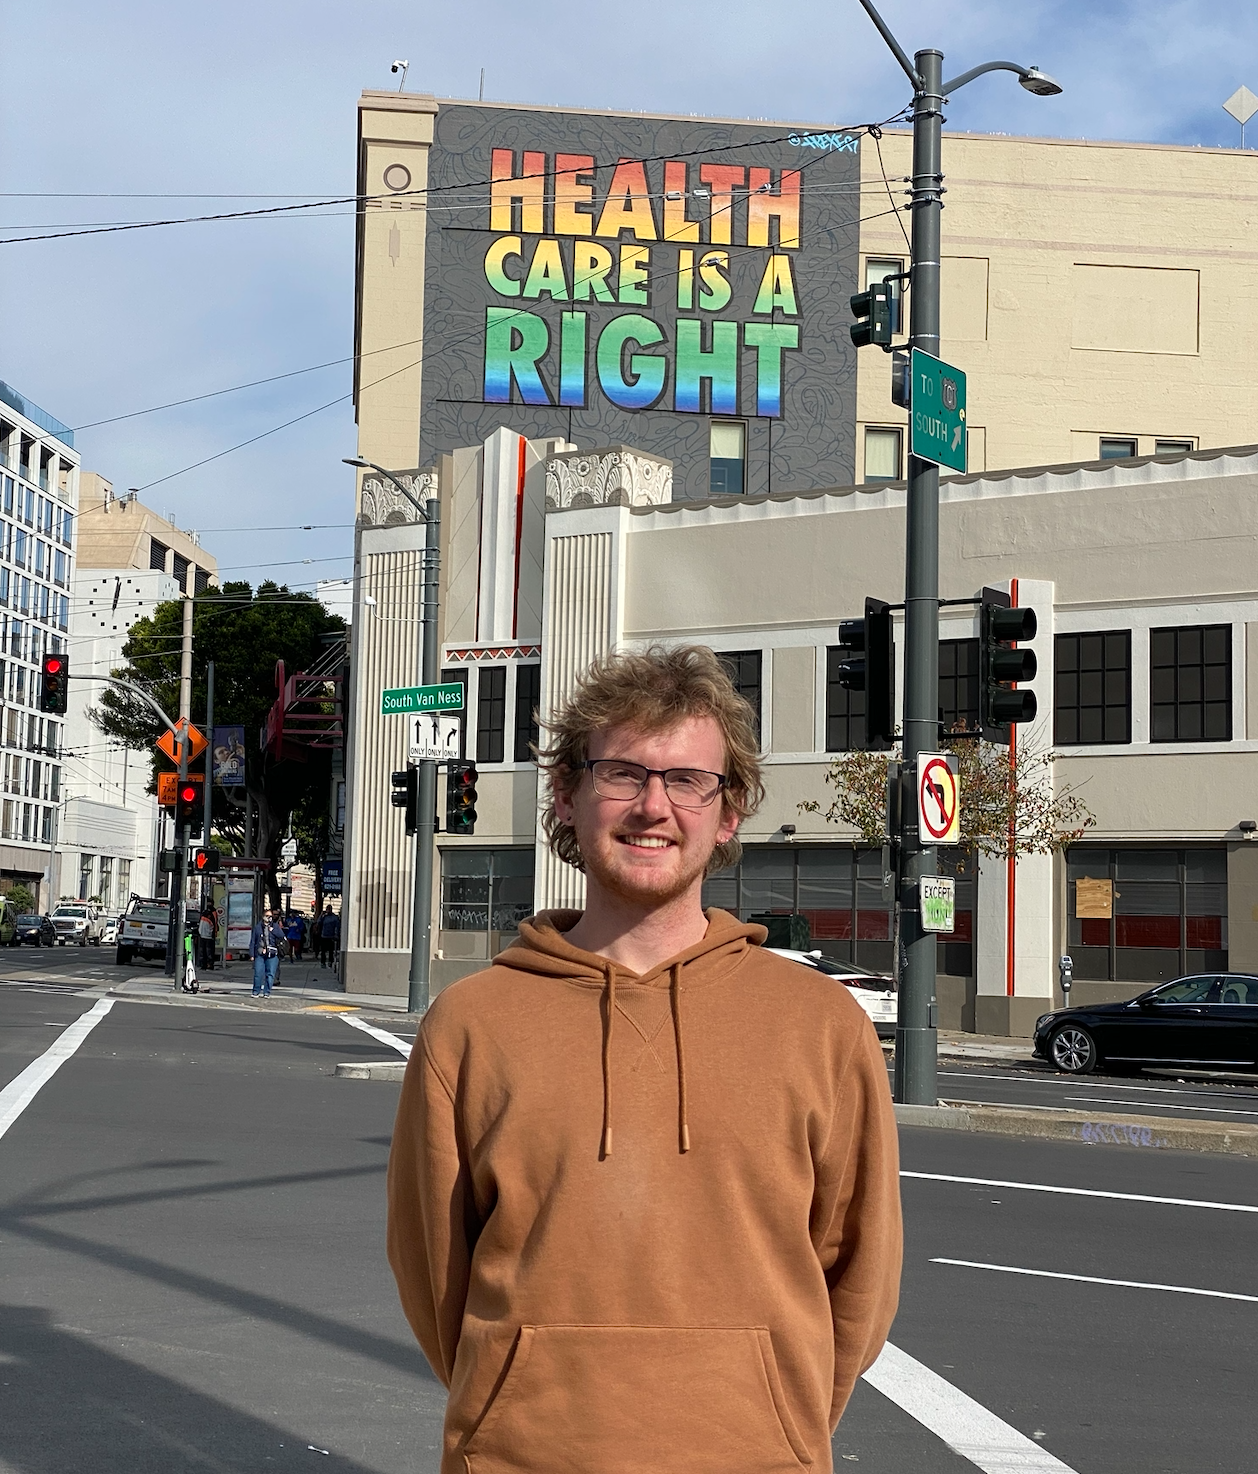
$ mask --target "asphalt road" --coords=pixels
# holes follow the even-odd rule
[[[401,1318],[383,1253],[383,1173],[398,1087],[332,1077],[336,1061],[382,1057],[381,1045],[330,1015],[118,1001],[0,1139],[0,1469],[7,1474],[130,1474],[134,1471],[298,1469],[435,1474],[443,1398]],[[902,1135],[908,1256],[894,1344],[1060,1461],[1076,1474],[1235,1474],[1252,1466],[1258,1414],[1250,1389],[1258,1281],[1254,1241],[1258,1207],[1258,1164],[1233,1158],[906,1130]],[[938,1474],[979,1468],[872,1386],[860,1384],[834,1442],[837,1468],[858,1463],[872,1474]],[[55,978],[0,985],[0,1090],[92,1005]],[[1126,1200],[1122,1194],[1190,1200],[1217,1206]]]

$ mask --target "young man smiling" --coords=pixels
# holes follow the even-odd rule
[[[685,647],[609,657],[592,668],[548,726],[552,744],[538,755],[551,784],[544,824],[553,852],[586,873],[585,910],[538,914],[488,970],[447,988],[424,1018],[403,1087],[389,1170],[389,1254],[406,1314],[433,1368],[449,1389],[441,1474],[783,1474],[831,1469],[830,1438],[857,1377],[879,1353],[896,1307],[901,1246],[895,1127],[881,1052],[870,1021],[840,985],[761,949],[765,929],[700,905],[703,876],[738,859],[737,828],[763,797],[753,716],[710,649]]]

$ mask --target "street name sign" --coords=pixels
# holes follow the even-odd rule
[[[914,347],[911,354],[910,370],[911,380],[909,416],[910,420],[910,453],[918,458],[964,474],[967,465],[966,406],[966,377],[964,372]]]
[[[959,778],[944,753],[919,753],[917,761],[917,793],[920,842],[925,845],[953,845],[959,841],[960,811]]]
[[[449,712],[461,712],[464,706],[464,686],[460,681],[440,684],[382,690],[380,715]]]
[[[923,931],[952,934],[955,928],[955,881],[950,877],[922,876],[919,881],[920,919]]]
[[[408,762],[459,760],[460,742],[462,719],[461,715],[448,715],[424,714],[412,717],[408,750]]]

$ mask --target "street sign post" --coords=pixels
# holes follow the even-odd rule
[[[917,458],[961,473],[966,472],[966,377],[964,372],[917,348],[912,348],[910,368],[910,454]]]
[[[951,877],[923,876],[919,883],[919,905],[921,924],[926,932],[950,934],[955,930],[955,882]]]
[[[384,689],[381,694],[380,714],[446,713],[463,711],[464,705],[464,685],[460,682],[447,683],[400,688]]]
[[[959,779],[946,754],[923,752],[918,754],[917,769],[919,840],[922,845],[953,845],[959,841],[960,817]]]
[[[462,717],[458,715],[448,715],[425,714],[411,717],[408,763],[415,764],[428,760],[441,762],[459,759]]]

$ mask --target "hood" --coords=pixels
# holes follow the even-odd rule
[[[676,1052],[678,1083],[678,1145],[681,1153],[690,1151],[682,1014],[684,992],[716,982],[767,939],[767,929],[757,924],[740,922],[728,913],[712,907],[705,912],[708,924],[704,938],[640,976],[600,954],[587,952],[567,942],[565,935],[582,915],[576,910],[545,911],[520,923],[519,940],[494,958],[495,965],[602,991],[602,1026],[603,1127],[601,1155],[608,1158],[612,1152],[612,1080],[611,1063],[618,983],[669,989]]]

